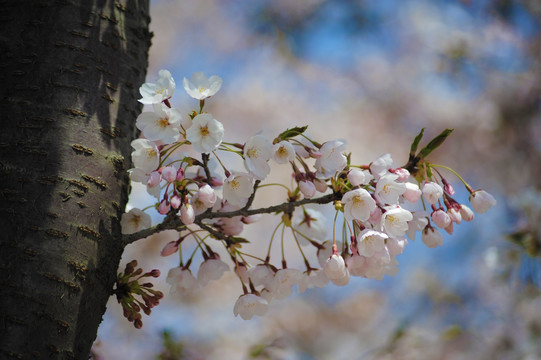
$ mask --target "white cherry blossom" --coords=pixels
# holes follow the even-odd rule
[[[140,91],[142,98],[138,101],[144,104],[158,104],[165,100],[169,99],[173,94],[176,86],[171,74],[168,70],[160,70],[158,75],[158,79],[156,84],[150,83],[145,83],[140,87]]]
[[[275,273],[271,270],[269,266],[262,264],[251,268],[247,270],[247,274],[251,281],[254,286],[259,286],[261,285],[271,291],[273,290],[274,280],[274,275]]]
[[[377,180],[382,176],[388,174],[388,170],[393,166],[393,162],[392,158],[390,154],[385,154],[374,160],[370,165],[370,170],[375,179]]]
[[[170,292],[171,295],[177,294],[180,295],[186,295],[191,293],[199,288],[199,286],[196,279],[193,275],[190,270],[181,268],[182,267],[177,267],[169,270],[166,280],[167,283],[171,285]]]
[[[240,315],[242,319],[247,320],[251,319],[255,315],[262,316],[267,312],[268,308],[268,302],[263,298],[254,294],[244,294],[239,297],[236,302],[234,306],[233,312],[235,316]]]
[[[386,207],[381,220],[383,229],[391,236],[403,236],[408,229],[408,222],[412,220],[413,216],[410,211],[404,209],[399,206],[393,207]]]
[[[273,157],[274,161],[280,164],[284,164],[294,160],[296,155],[294,146],[288,141],[281,141],[273,146]]]
[[[298,283],[302,277],[302,273],[299,269],[287,268],[278,270],[274,276],[273,287],[272,293],[275,298],[280,300],[284,299],[289,296],[292,292],[292,286]]]
[[[316,161],[314,166],[317,170],[316,177],[325,179],[334,176],[337,172],[342,170],[347,164],[347,159],[342,153],[346,147],[346,143],[341,140],[333,140],[324,143],[320,149],[321,156]]]
[[[203,72],[197,72],[192,74],[189,80],[186,78],[183,79],[183,84],[184,88],[188,94],[193,98],[198,100],[202,100],[212,96],[216,94],[220,89],[222,85],[222,80],[219,76],[214,75],[209,78],[206,77]]]
[[[272,145],[263,135],[255,135],[248,140],[244,146],[244,163],[247,170],[258,180],[264,180],[270,171],[270,167],[268,163],[273,154]]]
[[[383,250],[385,247],[385,242],[389,237],[387,234],[377,231],[369,229],[365,229],[360,232],[357,237],[357,250],[360,255],[367,257],[373,256],[377,252]]]
[[[197,279],[201,286],[205,286],[212,280],[217,280],[221,278],[224,272],[229,271],[229,266],[224,262],[217,258],[215,259],[208,259],[203,262],[200,267],[198,272]]]
[[[153,141],[161,141],[167,144],[175,143],[180,137],[179,129],[182,120],[182,116],[178,110],[173,108],[169,108],[162,103],[154,104],[154,112],[144,112],[139,115],[136,121],[137,128],[142,131],[146,139]]]
[[[145,229],[151,227],[151,217],[147,214],[141,210],[137,208],[133,208],[126,213],[122,214],[120,223],[122,230],[122,234],[131,234]]]
[[[408,229],[406,232],[407,237],[411,240],[415,240],[415,235],[417,231],[422,231],[428,224],[428,220],[429,214],[425,211],[417,211],[412,213],[413,219],[408,222]]]
[[[360,221],[364,221],[368,219],[371,213],[376,207],[376,203],[375,201],[367,190],[361,188],[349,191],[345,193],[342,199],[342,203],[344,204],[344,215],[348,221],[349,220],[356,219]]]
[[[224,199],[230,204],[240,207],[244,206],[251,195],[253,191],[253,180],[252,176],[246,173],[233,173],[224,181],[223,188],[223,195]]]
[[[304,273],[301,278],[297,285],[299,293],[303,293],[309,288],[317,287],[321,288],[327,285],[330,281],[325,274],[324,269],[318,269],[316,270],[311,270],[310,273]]]
[[[397,182],[398,175],[392,174],[391,173],[381,176],[376,184],[375,195],[376,199],[382,204],[386,204],[390,205],[394,204],[398,204],[399,196],[403,194],[406,190],[406,184]]]
[[[352,186],[356,186],[365,185],[369,183],[373,178],[373,177],[368,170],[362,170],[357,168],[353,168],[348,172],[347,177],[348,181],[350,182]]]
[[[157,169],[159,165],[160,157],[159,151],[155,143],[146,139],[136,139],[131,142],[131,146],[135,151],[131,154],[133,163],[135,167],[149,174],[153,171]]]
[[[186,131],[186,139],[191,142],[194,149],[198,152],[205,153],[209,153],[217,148],[222,142],[224,135],[224,130],[223,125],[209,114],[205,113],[204,114],[200,114],[194,117],[192,124]]]

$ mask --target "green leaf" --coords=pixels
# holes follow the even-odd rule
[[[241,243],[248,243],[250,242],[246,239],[241,237],[230,237],[229,239],[231,242],[232,243],[238,244]]]
[[[420,151],[417,156],[419,160],[423,159],[440,146],[451,133],[454,129],[446,129],[441,133],[433,139],[422,149]]]
[[[425,128],[422,128],[420,132],[415,138],[411,146],[410,152],[410,156],[414,156],[417,150],[418,146],[419,143],[423,136]]]
[[[301,134],[305,132],[308,127],[309,126],[305,126],[301,127],[295,127],[291,129],[287,129],[279,135],[278,135],[277,139],[278,141],[277,142],[289,139]]]

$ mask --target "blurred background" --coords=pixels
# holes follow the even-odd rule
[[[157,267],[163,272],[156,284],[167,296],[138,331],[122,316],[122,309],[112,296],[94,350],[103,359],[541,359],[541,191],[541,2],[537,0],[422,0],[351,1],[298,0],[252,1],[200,0],[196,1],[152,0],[151,9],[153,39],[147,81],[154,82],[160,69],[170,70],[178,86],[171,103],[185,114],[199,104],[182,90],[182,79],[197,71],[224,78],[220,92],[207,101],[206,109],[224,124],[226,142],[242,142],[260,131],[270,140],[287,127],[309,125],[309,134],[316,140],[346,139],[354,163],[367,164],[383,153],[390,153],[398,166],[406,163],[409,146],[417,133],[426,126],[425,141],[449,127],[456,130],[430,158],[436,163],[448,165],[460,173],[475,189],[483,188],[495,196],[499,205],[470,223],[459,224],[452,236],[444,235],[444,246],[429,250],[418,238],[398,257],[400,273],[379,281],[354,277],[346,287],[329,286],[292,296],[283,301],[273,302],[266,316],[248,321],[233,317],[233,305],[243,290],[232,272],[190,297],[170,299],[164,279],[169,269],[178,265],[178,256],[163,258],[158,255],[164,244],[178,237],[174,232],[159,234],[128,247],[123,262],[137,259],[145,271]],[[254,253],[260,245],[265,250],[276,219],[270,217],[245,228],[244,236],[251,241]],[[456,199],[468,205],[468,194],[458,180],[446,172],[457,193]],[[150,203],[134,189],[131,206],[144,207]],[[259,204],[264,204],[272,194],[263,192]],[[287,173],[273,180],[289,183]],[[294,266],[296,254],[287,262]]]

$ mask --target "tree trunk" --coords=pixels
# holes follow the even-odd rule
[[[3,272],[0,281],[0,358],[32,359],[36,358],[87,359],[115,280],[118,264],[123,250],[119,221],[128,197],[128,180],[126,169],[130,167],[130,143],[136,135],[135,120],[141,108],[137,102],[139,85],[144,81],[150,42],[148,0],[52,0],[32,1],[10,0],[0,2],[0,77],[1,81],[0,106],[1,129],[0,138],[0,268]]]

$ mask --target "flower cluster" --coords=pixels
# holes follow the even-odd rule
[[[141,318],[141,309],[146,315],[150,315],[152,308],[159,304],[159,300],[163,297],[163,293],[152,289],[153,284],[148,282],[141,284],[138,281],[146,277],[152,277],[156,278],[160,276],[160,271],[156,269],[146,273],[140,268],[136,268],[137,264],[137,260],[133,260],[127,264],[123,273],[119,274],[117,279],[115,293],[118,301],[123,308],[123,315],[131,322],[133,322],[136,328],[141,328],[143,324]],[[143,301],[136,299],[135,295],[140,296]]]
[[[443,244],[440,228],[451,234],[456,225],[474,218],[473,210],[453,199],[454,189],[440,171],[446,170],[457,176],[470,192],[470,204],[476,212],[483,213],[496,204],[495,198],[483,190],[474,191],[454,170],[426,161],[427,156],[440,145],[452,131],[447,129],[417,152],[424,131],[415,138],[411,147],[409,161],[405,166],[396,166],[388,153],[365,165],[351,164],[351,155],[346,153],[346,141],[336,139],[319,143],[305,134],[307,127],[295,127],[284,131],[271,140],[262,135],[253,135],[244,144],[224,142],[224,125],[204,110],[205,101],[219,91],[223,81],[217,76],[206,77],[201,71],[182,81],[188,95],[199,101],[199,107],[186,115],[174,108],[169,101],[175,90],[175,83],[169,71],[161,70],[156,84],[144,84],[140,90],[143,104],[152,105],[154,111],[141,113],[136,123],[144,138],[132,141],[134,168],[130,170],[131,180],[146,185],[147,192],[156,198],[155,207],[159,213],[166,216],[163,228],[173,228],[179,231],[179,239],[167,244],[162,251],[163,257],[178,253],[187,238],[199,245],[187,260],[180,256],[179,266],[169,270],[167,281],[171,286],[171,294],[182,295],[221,277],[230,268],[212,248],[222,242],[242,284],[243,292],[234,306],[234,314],[246,319],[265,313],[270,301],[283,299],[291,294],[294,284],[300,293],[311,287],[322,287],[330,282],[339,286],[346,285],[352,275],[379,280],[398,271],[397,257],[417,232],[421,232],[421,239],[429,248]],[[249,241],[239,236],[245,226],[258,220],[261,213],[279,215],[279,222],[269,240],[266,258],[242,252],[242,244]],[[283,203],[265,208],[252,208],[252,203],[259,187],[276,185],[288,188]],[[122,217],[123,233],[148,236],[153,230],[140,230],[150,226],[148,215],[137,209],[133,209]],[[287,266],[284,249],[286,229],[298,246],[306,269],[294,269]],[[279,184],[262,184],[271,171],[271,161],[278,166],[289,166],[295,183],[290,187]],[[328,236],[326,220],[321,212],[305,205],[332,203],[336,212],[332,235]],[[243,159],[244,169],[229,169],[220,158],[220,152],[234,153]],[[270,254],[277,233],[281,233],[282,259],[277,263],[272,261]],[[204,259],[195,278],[190,269],[196,251],[201,252]],[[336,239],[337,216],[340,212],[345,220],[341,239]],[[319,260],[318,267],[310,262],[310,250]],[[422,204],[423,211],[411,211],[415,203]]]

